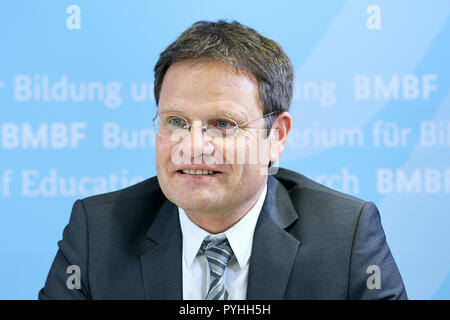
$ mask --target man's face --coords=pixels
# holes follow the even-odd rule
[[[158,181],[165,196],[174,203],[186,210],[209,213],[224,212],[248,205],[249,202],[254,202],[266,183],[268,177],[261,172],[267,171],[268,160],[248,161],[238,161],[237,156],[241,153],[248,155],[251,147],[256,145],[261,134],[255,130],[265,128],[264,118],[252,122],[239,132],[239,143],[225,143],[223,139],[214,139],[202,133],[201,124],[208,123],[208,119],[214,118],[225,113],[227,117],[240,124],[263,117],[259,100],[257,80],[253,75],[235,70],[224,64],[217,62],[179,62],[170,66],[165,75],[160,93],[158,113],[179,116],[187,120],[193,126],[183,141],[174,141],[168,137],[156,136],[156,164]],[[207,169],[218,173],[204,175],[183,173],[182,169]],[[174,161],[174,155],[188,155],[191,165]],[[236,156],[227,157],[228,153]],[[211,163],[212,158],[216,159]]]

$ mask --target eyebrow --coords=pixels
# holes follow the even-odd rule
[[[220,111],[217,113],[210,115],[213,116],[223,116],[234,119],[244,122],[248,121],[247,117],[246,117],[244,112],[232,112],[224,110],[225,111]],[[174,106],[162,106],[159,112],[175,112],[183,114],[184,110],[178,107]]]
[[[182,112],[183,110],[175,106],[163,106],[162,105],[160,112]]]
[[[242,116],[237,113],[235,113],[227,111],[223,111],[213,115],[214,116],[224,116],[233,119],[237,119],[237,120],[245,122],[247,117],[246,116],[244,120],[242,117]]]

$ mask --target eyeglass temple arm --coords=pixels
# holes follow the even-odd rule
[[[272,112],[271,112],[259,118],[252,120],[251,120],[240,125],[236,125],[239,127],[245,126],[246,125],[252,122],[259,120],[263,118],[265,118],[273,114],[274,114],[278,113],[274,111]]]

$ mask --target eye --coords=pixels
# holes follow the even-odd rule
[[[218,120],[216,124],[218,128],[223,129],[231,128],[235,126],[229,121],[225,120]]]
[[[168,120],[168,124],[174,126],[179,126],[183,125],[184,122],[185,121],[179,118],[171,118]]]

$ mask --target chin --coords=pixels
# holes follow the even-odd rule
[[[193,195],[191,196],[176,197],[176,201],[175,204],[176,204],[184,209],[195,211],[199,211],[210,210],[216,208],[219,201],[218,201],[217,197],[214,197],[196,196]]]

